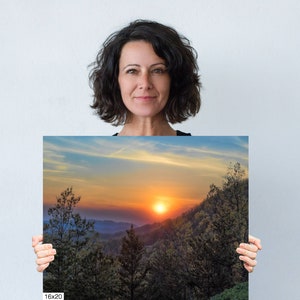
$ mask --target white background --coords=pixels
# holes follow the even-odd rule
[[[0,19],[0,134],[1,138],[0,217],[1,250],[0,299],[28,299],[33,300],[42,298],[42,275],[35,271],[34,256],[31,246],[31,235],[42,233],[42,135],[111,135],[119,130],[97,119],[89,108],[92,93],[88,85],[88,64],[92,62],[104,39],[111,33],[137,18],[153,19],[174,27],[189,38],[198,52],[200,71],[203,84],[203,106],[197,117],[175,128],[197,135],[250,135],[250,232],[262,238],[264,250],[259,254],[259,264],[254,273],[250,275],[250,299],[299,299],[299,231],[299,145],[300,122],[299,118],[300,54],[300,2],[289,0],[254,0],[250,1],[232,0],[142,1],[138,0],[58,1],[43,1],[1,0]]]

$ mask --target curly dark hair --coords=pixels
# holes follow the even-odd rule
[[[137,20],[132,22],[126,27],[110,35],[103,44],[102,48],[97,55],[95,62],[90,65],[92,68],[89,75],[90,85],[94,92],[92,108],[95,109],[100,118],[107,122],[117,126],[125,123],[126,117],[127,109],[123,103],[118,82],[119,66],[119,61],[122,49],[125,44],[131,41],[137,41],[142,40],[150,43],[155,51],[156,55],[165,60],[168,72],[171,78],[171,82],[169,98],[165,107],[164,111],[167,121],[173,124],[182,122],[191,116],[195,116],[199,111],[201,104],[200,91],[201,85],[198,74],[197,53],[191,45],[189,40],[185,37],[178,34],[176,30],[168,26],[153,21],[143,20]]]

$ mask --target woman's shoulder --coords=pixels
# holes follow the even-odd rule
[[[191,136],[191,133],[187,133],[177,130],[176,131],[176,135],[179,136]]]

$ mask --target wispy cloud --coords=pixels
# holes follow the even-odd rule
[[[248,147],[246,138],[232,137],[211,138],[207,137],[194,137],[183,139],[176,137],[172,138],[162,137],[66,137],[44,137],[44,195],[46,203],[55,194],[59,193],[68,186],[76,186],[77,193],[84,195],[85,201],[81,204],[86,207],[101,206],[110,209],[112,204],[118,207],[123,203],[132,208],[143,207],[157,197],[169,197],[173,202],[173,208],[175,202],[183,207],[189,203],[203,198],[210,184],[221,182],[229,163],[239,161],[247,169],[248,159]]]

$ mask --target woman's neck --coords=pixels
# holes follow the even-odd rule
[[[152,118],[147,119],[143,118],[133,118],[130,120],[126,121],[125,125],[124,126],[118,135],[121,136],[176,136],[176,131],[171,127],[167,121],[167,120],[159,118],[154,119]]]

